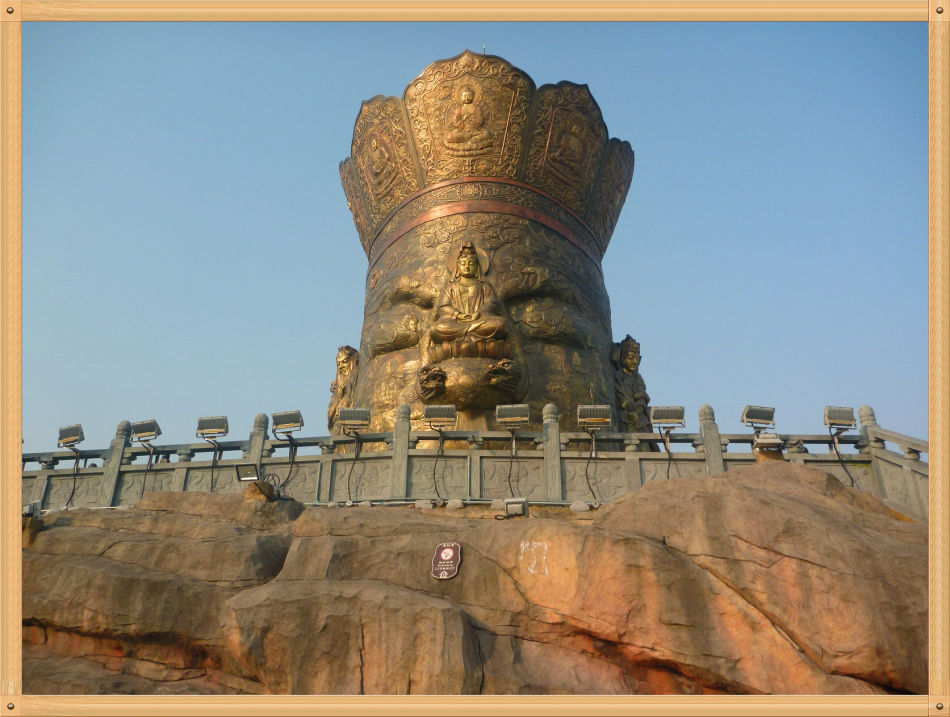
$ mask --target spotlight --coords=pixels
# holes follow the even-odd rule
[[[526,498],[522,497],[516,497],[514,498],[508,498],[504,500],[505,517],[508,518],[520,516],[528,517],[528,502]]]
[[[831,437],[835,453],[839,463],[849,477],[852,487],[855,487],[855,481],[842,460],[840,452],[839,436],[849,430],[855,428],[857,424],[854,415],[853,407],[838,407],[826,406],[824,410],[824,422],[828,430]]]
[[[132,440],[142,444],[148,452],[149,456],[144,475],[141,496],[144,496],[147,479],[147,475],[152,464],[154,456],[154,449],[151,445],[150,441],[162,434],[161,430],[156,420],[151,419],[132,423],[131,430],[131,436]]]
[[[70,448],[70,447],[83,441],[84,437],[83,430],[81,424],[76,424],[60,428],[57,446]]]
[[[839,429],[838,433],[842,433],[851,428],[855,428],[857,424],[854,415],[854,411],[852,407],[838,407],[826,406],[824,410],[824,423],[827,427]]]
[[[441,504],[442,497],[439,491],[436,476],[436,469],[439,458],[443,453],[444,447],[444,430],[454,427],[457,421],[457,410],[455,406],[451,405],[428,405],[424,407],[424,419],[431,429],[439,432],[439,445],[435,460],[433,464],[432,480],[434,491]]]
[[[685,407],[681,406],[652,406],[650,409],[650,416],[651,424],[655,427],[671,427],[676,426],[685,427]]]
[[[215,417],[203,417],[198,419],[196,437],[201,438],[208,442],[213,447],[211,472],[210,477],[211,492],[214,492],[215,482],[215,472],[216,464],[223,452],[219,447],[216,439],[222,437],[228,433],[228,420],[226,416],[217,416]]]
[[[238,480],[244,482],[252,482],[260,479],[259,471],[257,465],[253,464],[243,464],[235,466]]]
[[[784,441],[779,437],[777,433],[771,432],[756,432],[753,441],[753,448],[756,450],[781,450],[784,445]]]
[[[354,437],[355,441],[354,455],[349,467],[346,484],[348,497],[347,505],[353,505],[353,497],[351,489],[351,480],[354,467],[360,455],[361,444],[358,429],[366,428],[370,425],[371,413],[370,408],[341,408],[338,413],[337,420],[345,434]]]
[[[80,457],[80,452],[75,446],[84,440],[84,436],[81,424],[76,424],[60,428],[57,446],[66,448],[76,455],[73,469],[72,484],[71,492],[64,507],[67,507],[70,505],[75,493],[77,482]]]
[[[454,427],[457,420],[457,410],[455,406],[451,405],[428,405],[424,407],[424,419],[431,429],[441,431]]]
[[[290,463],[286,478],[276,487],[278,494],[290,480],[294,467],[297,450],[297,446],[291,434],[301,429],[304,424],[301,412],[298,409],[293,411],[278,412],[272,413],[272,429],[276,439],[277,432],[280,432],[285,440],[289,441],[290,445],[289,452]]]
[[[272,429],[275,434],[279,432],[287,434],[300,430],[304,424],[301,412],[298,409],[293,411],[278,412],[272,413]]]
[[[161,430],[156,420],[150,419],[148,420],[132,423],[131,430],[131,436],[132,440],[141,443],[146,444],[160,435],[161,435]]]
[[[206,440],[225,436],[228,432],[229,428],[228,420],[226,416],[217,416],[213,417],[203,417],[198,419],[196,437]]]
[[[591,450],[585,465],[585,480],[592,496],[594,505],[598,507],[600,503],[590,481],[589,472],[591,460],[597,457],[596,450],[596,431],[603,429],[609,429],[612,425],[612,410],[610,405],[600,404],[596,405],[577,405],[577,422],[578,428],[587,432],[591,438]]]
[[[611,405],[577,405],[577,424],[580,429],[589,432],[612,427]]]
[[[663,440],[668,456],[668,460],[666,476],[668,481],[672,460],[672,456],[670,440],[670,435],[672,428],[676,426],[685,427],[685,406],[654,406],[650,408],[650,419],[651,423],[658,432],[662,430]]]
[[[517,450],[515,430],[520,427],[527,425],[530,419],[530,410],[528,404],[496,405],[496,421],[509,430],[511,434],[511,450],[507,478],[510,495],[514,498],[514,493],[511,478],[512,469]]]
[[[371,412],[370,408],[341,408],[338,413],[337,421],[345,434],[349,434],[358,430],[368,428],[370,424]]]
[[[508,405],[496,405],[496,421],[510,430],[516,429],[528,424],[530,419],[530,410],[528,404],[512,404]]]
[[[744,407],[741,418],[742,423],[747,426],[752,428],[757,434],[763,428],[769,426],[774,427],[774,407],[754,406],[748,405]]]

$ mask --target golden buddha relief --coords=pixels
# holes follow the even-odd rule
[[[607,133],[597,106],[586,87],[567,82],[562,82],[555,86],[545,85],[536,92],[536,114],[525,176],[527,181],[555,195],[574,211],[583,215],[588,196],[594,185],[602,160],[607,140]]]
[[[532,85],[528,77],[500,58],[474,54],[467,51],[455,59],[435,63],[407,88],[404,98],[426,184],[430,184],[456,176],[515,176],[520,161],[521,147]]]
[[[491,148],[494,136],[487,120],[490,119],[490,108],[475,100],[476,94],[474,87],[469,84],[463,84],[458,88],[457,101],[447,111],[443,127],[442,143],[449,154],[461,157],[469,157],[484,153]]]
[[[369,222],[374,229],[395,206],[418,188],[408,130],[401,101],[394,97],[387,98],[377,97],[363,104],[355,125],[352,146],[352,155],[356,162],[356,173],[360,180],[364,195],[368,198]]]

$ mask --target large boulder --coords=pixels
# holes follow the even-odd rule
[[[866,494],[844,486],[829,474],[789,463],[771,462],[708,478],[649,482],[643,489],[586,514],[532,505],[529,517],[499,521],[488,507],[424,510],[409,507],[305,507],[293,501],[246,500],[237,495],[151,493],[130,510],[78,510],[49,515],[30,527],[31,543],[24,551],[24,683],[26,692],[136,693],[493,694],[531,693],[604,694],[659,693],[828,694],[927,693],[927,529]],[[435,546],[446,541],[462,544],[462,561],[456,577],[441,581],[430,574]]]

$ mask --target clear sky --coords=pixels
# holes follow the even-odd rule
[[[158,419],[164,443],[193,442],[197,417],[226,414],[233,439],[246,438],[256,413],[300,409],[307,435],[323,435],[336,348],[360,342],[366,262],[339,182],[338,163],[347,156],[360,103],[376,94],[397,95],[433,61],[484,48],[529,73],[537,85],[565,80],[588,84],[612,136],[630,141],[637,157],[633,184],[603,263],[616,341],[629,332],[642,343],[642,372],[654,405],[686,405],[687,430],[697,431],[699,406],[712,404],[722,432],[744,432],[738,418],[744,404],[773,405],[779,432],[822,433],[824,405],[873,406],[883,427],[927,438],[927,28],[925,23],[140,23],[25,23],[23,27],[23,425],[25,452],[54,450],[58,426],[83,423],[87,448],[107,447],[120,420]]]

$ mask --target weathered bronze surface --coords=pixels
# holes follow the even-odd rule
[[[364,320],[358,356],[339,361],[328,418],[332,430],[337,409],[344,404],[372,408],[372,431],[392,431],[397,405],[409,403],[413,428],[423,428],[423,405],[453,403],[459,410],[459,428],[493,429],[496,404],[528,402],[532,407],[533,429],[540,430],[542,405],[556,403],[562,416],[572,417],[578,404],[608,403],[617,407],[617,429],[649,430],[646,392],[635,361],[626,358],[628,343],[614,344],[601,262],[633,176],[634,156],[628,142],[610,139],[599,109],[586,86],[565,82],[536,88],[531,78],[499,57],[466,53],[433,64],[408,86],[402,98],[376,96],[363,104],[356,121],[350,155],[340,166],[342,182],[368,262]]]

